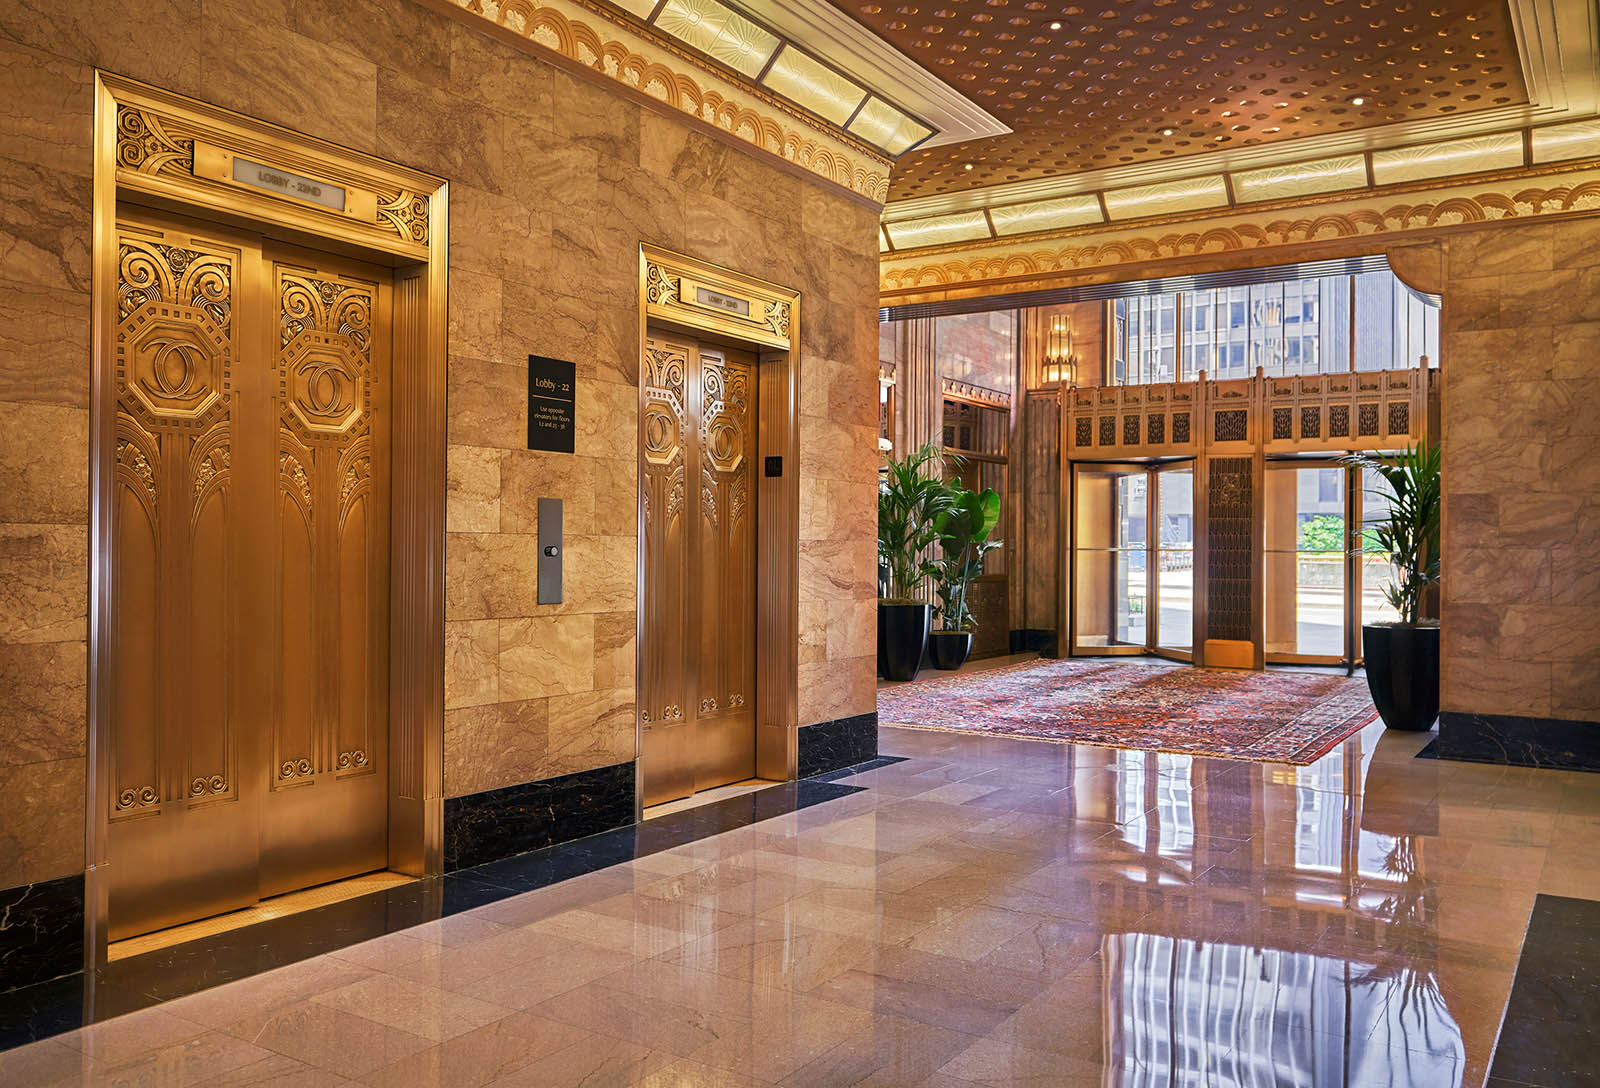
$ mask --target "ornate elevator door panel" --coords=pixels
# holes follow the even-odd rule
[[[109,904],[113,938],[243,906],[256,901],[258,804],[263,782],[252,777],[253,694],[237,674],[245,651],[238,639],[246,603],[236,593],[237,573],[247,561],[240,521],[245,504],[234,469],[240,434],[238,382],[245,333],[238,309],[259,260],[251,238],[123,221],[118,226],[118,322],[115,336],[117,408],[113,525],[113,637],[116,645],[109,824],[112,879]]]
[[[641,769],[645,805],[654,804],[754,776],[755,356],[671,336],[651,334],[645,347],[643,464],[644,574],[640,708],[643,739]]]
[[[280,602],[272,641],[274,683],[278,696],[270,731],[270,780],[263,816],[262,895],[270,895],[385,866],[387,857],[386,779],[388,623],[389,292],[374,270],[348,269],[319,254],[269,253],[270,369],[274,446],[270,507]]]
[[[756,365],[753,355],[702,345],[699,352],[698,383],[700,514],[692,550],[696,665],[695,790],[705,789],[754,777],[755,573],[754,494]]]
[[[113,704],[110,708],[110,934],[115,939],[250,905],[258,898],[385,866],[387,861],[386,764],[388,577],[388,287],[381,271],[311,255],[265,252],[259,238],[131,213],[118,222],[117,430],[112,533]]]

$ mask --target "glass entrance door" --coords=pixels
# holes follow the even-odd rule
[[[1192,656],[1194,612],[1194,521],[1192,465],[1185,463],[1166,466],[1111,464],[1074,465],[1074,515],[1072,652],[1083,655],[1156,653],[1189,660]]]
[[[1195,600],[1195,555],[1194,470],[1190,463],[1162,466],[1153,472],[1156,517],[1151,534],[1155,557],[1153,574],[1156,624],[1150,642],[1151,648],[1162,655],[1192,660]]]
[[[1348,553],[1347,528],[1349,517],[1347,468],[1325,462],[1274,462],[1267,466],[1265,492],[1266,503],[1264,604],[1265,652],[1270,661],[1300,663],[1341,664],[1347,660],[1350,625],[1347,610]]]

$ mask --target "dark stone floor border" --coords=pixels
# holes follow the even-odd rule
[[[1438,736],[1417,754],[1424,758],[1551,769],[1600,772],[1600,723],[1546,718],[1475,714],[1447,711],[1440,715]]]
[[[560,844],[538,849],[276,919],[116,961],[92,979],[82,972],[0,993],[0,1051],[286,965],[596,871],[863,791],[867,787],[804,778]]]
[[[1487,1088],[1564,1088],[1600,1084],[1600,1066],[1596,1062],[1595,1025],[1600,1023],[1600,901],[1539,894],[1530,917]]]

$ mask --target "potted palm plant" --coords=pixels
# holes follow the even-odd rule
[[[1367,529],[1355,554],[1383,556],[1391,561],[1397,573],[1384,592],[1399,617],[1396,622],[1363,624],[1364,664],[1373,700],[1387,728],[1414,731],[1430,729],[1439,712],[1440,632],[1437,620],[1424,618],[1428,592],[1439,581],[1441,491],[1439,446],[1419,445],[1390,460],[1366,454],[1349,454],[1343,463],[1376,473],[1382,486],[1368,492],[1389,502],[1389,517]]]
[[[889,680],[913,680],[921,667],[931,625],[931,608],[927,592],[929,581],[939,573],[934,549],[939,540],[938,518],[952,507],[952,492],[938,476],[940,452],[929,443],[901,461],[889,460],[879,491],[878,550],[882,581],[878,612],[878,651],[880,671]]]
[[[957,481],[951,487],[951,508],[936,518],[936,528],[944,545],[945,555],[940,565],[938,587],[940,627],[930,635],[930,658],[937,669],[951,670],[960,668],[970,656],[976,622],[969,607],[968,596],[971,585],[982,574],[985,555],[1002,544],[989,536],[1000,520],[1001,497],[991,488],[978,493],[967,489]]]

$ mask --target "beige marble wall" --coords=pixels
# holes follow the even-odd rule
[[[451,182],[448,456],[446,792],[453,796],[632,759],[636,588],[637,246],[644,240],[800,288],[802,292],[801,724],[873,709],[873,495],[876,411],[876,211],[406,0],[338,0],[312,5],[279,0],[157,0],[147,5],[55,6],[0,0],[0,179],[0,446],[0,752],[0,887],[67,874],[83,867],[92,68],[102,67],[446,177]],[[579,374],[577,454],[568,456],[526,451],[526,355],[576,359]],[[535,501],[542,495],[565,500],[568,586],[562,606],[535,603]]]
[[[1444,573],[1442,590],[1443,708],[1454,711],[1600,721],[1600,217],[1493,229],[1448,236],[1443,332]]]

